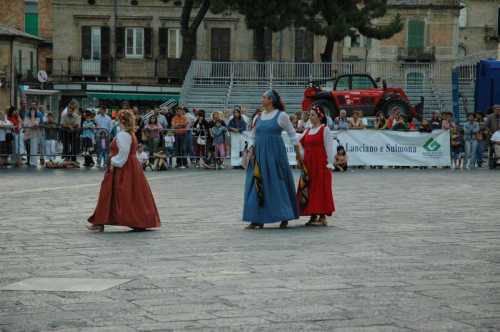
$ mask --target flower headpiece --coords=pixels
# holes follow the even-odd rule
[[[323,110],[321,109],[319,105],[314,105],[311,109],[311,111],[315,112],[319,119],[322,120],[325,118],[325,114]]]

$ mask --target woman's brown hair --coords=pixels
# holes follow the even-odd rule
[[[124,126],[124,130],[131,134],[135,132],[136,128],[135,129],[136,124],[135,120],[135,116],[132,111],[128,110],[121,110],[119,114],[119,122]]]

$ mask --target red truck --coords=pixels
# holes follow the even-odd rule
[[[335,119],[339,114],[340,110],[346,110],[349,117],[355,111],[362,111],[364,116],[375,116],[380,110],[387,116],[391,115],[394,111],[399,111],[401,115],[407,118],[414,117],[421,119],[423,108],[423,97],[418,105],[412,106],[408,97],[404,91],[400,88],[388,87],[384,80],[382,87],[378,87],[377,83],[381,79],[374,80],[370,75],[362,74],[349,74],[347,75],[342,75],[334,79],[311,82],[309,86],[305,91],[302,106],[303,111],[308,111],[313,104],[322,106],[326,113]],[[328,82],[333,82],[333,90],[330,91],[321,89],[320,84]]]

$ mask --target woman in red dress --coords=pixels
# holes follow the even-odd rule
[[[111,155],[110,164],[102,182],[98,202],[94,213],[88,220],[90,224],[87,229],[102,232],[105,225],[126,226],[136,230],[142,230],[160,227],[160,220],[155,201],[142,168],[136,156],[138,144],[137,139],[134,134],[135,130],[135,121],[133,113],[129,110],[118,113],[120,130],[110,146]]]
[[[307,173],[308,177],[307,185],[304,189],[307,193],[305,201],[299,187],[297,195],[301,216],[310,216],[310,219],[306,226],[327,226],[326,216],[331,216],[335,209],[332,188],[333,177],[332,172],[334,156],[333,151],[333,139],[330,131],[326,125],[326,117],[324,112],[319,106],[315,105],[311,110],[310,115],[310,121],[313,127],[306,130],[300,140],[304,155],[303,164]]]

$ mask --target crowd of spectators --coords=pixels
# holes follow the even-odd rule
[[[0,167],[19,166],[24,163],[32,168],[41,165],[51,168],[58,167],[79,167],[83,155],[83,165],[87,167],[104,167],[108,164],[110,142],[120,129],[115,118],[116,112],[105,108],[81,110],[76,101],[71,101],[57,122],[55,116],[33,102],[27,110],[19,112],[13,107],[9,108],[6,113],[0,111]],[[172,109],[148,108],[141,110],[127,102],[123,102],[120,109],[131,109],[136,115],[136,136],[139,143],[138,157],[145,169],[162,170],[173,168],[201,167],[215,169],[224,168],[224,161],[229,153],[229,134],[246,132],[254,119],[249,119],[244,108],[239,107],[221,112],[214,112],[208,116],[204,110],[177,107]],[[415,118],[406,118],[396,111],[387,117],[380,111],[373,119],[364,117],[362,111],[354,111],[349,118],[345,110],[341,110],[336,118],[327,117],[327,126],[332,130],[348,130],[363,129],[431,132],[437,129],[450,130],[452,160],[453,167],[469,169],[482,166],[485,153],[488,149],[491,139],[500,136],[500,106],[495,106],[493,114],[486,118],[480,114],[469,114],[465,124],[458,126],[454,120],[451,112],[434,112],[429,120],[419,121]],[[290,115],[290,120],[298,133],[302,133],[311,126],[308,112],[300,112]],[[347,168],[347,157],[343,149],[338,156],[339,171]],[[499,144],[492,144],[490,152],[499,157],[500,138]],[[254,117],[260,113],[256,111]]]

